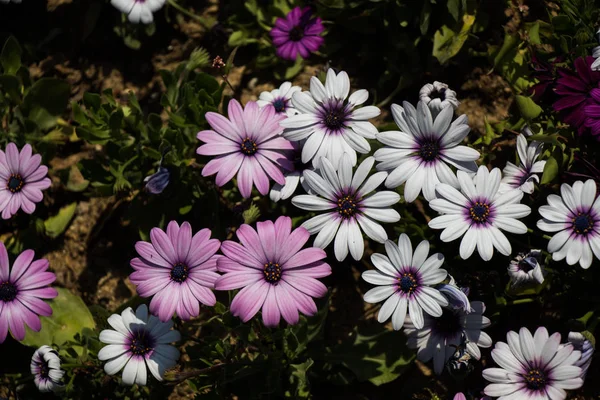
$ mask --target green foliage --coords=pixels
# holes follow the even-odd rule
[[[45,233],[48,237],[52,238],[56,238],[64,232],[73,218],[77,207],[77,203],[72,203],[60,209],[57,215],[49,218],[44,222]]]

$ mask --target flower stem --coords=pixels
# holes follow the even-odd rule
[[[201,24],[204,28],[208,30],[212,29],[212,28],[211,24],[206,21],[206,19],[198,15],[194,14],[187,10],[185,8],[178,4],[176,0],[168,0],[168,4],[170,5],[176,9],[183,14],[195,20]]]

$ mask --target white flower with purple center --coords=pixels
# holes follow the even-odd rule
[[[364,300],[369,303],[377,303],[386,299],[378,314],[378,320],[381,324],[392,317],[392,325],[395,330],[401,329],[408,311],[412,321],[417,329],[423,328],[423,313],[439,318],[442,314],[442,307],[449,304],[445,296],[432,286],[441,282],[447,277],[447,271],[440,268],[444,262],[444,256],[439,252],[429,257],[429,241],[421,241],[413,253],[412,244],[406,234],[401,234],[397,245],[390,240],[385,242],[387,256],[382,254],[376,253],[371,256],[371,260],[376,269],[363,272],[362,277],[365,281],[378,286],[365,293]]]
[[[157,317],[148,314],[148,307],[142,303],[134,313],[131,307],[126,308],[120,315],[114,314],[107,319],[113,329],[106,329],[100,332],[99,340],[107,345],[100,350],[98,354],[99,361],[108,361],[103,368],[108,375],[114,375],[123,369],[122,379],[124,384],[131,385],[135,383],[139,385],[147,385],[147,368],[157,380],[162,381],[165,370],[175,366],[180,356],[179,351],[169,343],[181,340],[180,332],[171,329],[174,321],[161,322]]]
[[[31,372],[34,377],[34,383],[40,392],[58,392],[64,390],[64,386],[61,381],[66,371],[61,370],[61,363],[58,353],[51,347],[47,345],[43,345],[35,351],[31,359],[30,368]]]
[[[547,198],[548,205],[541,206],[538,211],[543,218],[537,222],[537,227],[543,231],[556,233],[548,243],[548,252],[552,253],[552,257],[554,261],[566,260],[567,264],[572,265],[578,263],[584,270],[591,266],[594,256],[600,260],[600,199],[597,195],[597,189],[595,181],[590,179],[585,182],[577,181],[571,186],[565,183],[561,185],[561,196],[551,194]]]
[[[508,273],[511,279],[512,286],[517,286],[530,283],[542,284],[544,280],[544,270],[540,263],[542,253],[541,250],[532,249],[527,253],[522,252],[512,259],[508,268]]]
[[[483,370],[482,374],[484,378],[492,383],[485,387],[484,391],[486,395],[496,397],[500,400],[517,400],[524,399],[547,400],[564,400],[567,396],[566,390],[579,389],[583,384],[582,369],[574,364],[580,357],[581,353],[574,350],[571,344],[560,344],[561,336],[558,332],[550,336],[545,327],[539,327],[533,336],[527,328],[521,328],[518,334],[513,331],[507,333],[507,343],[497,342],[491,353],[493,359],[500,368],[490,368]]]
[[[591,363],[593,354],[595,350],[593,345],[589,339],[581,333],[577,332],[569,332],[568,337],[569,343],[573,345],[574,349],[581,352],[581,358],[573,364],[583,369],[582,370],[582,378],[585,379],[588,370]]]
[[[299,113],[294,107],[291,100],[294,93],[302,91],[299,86],[294,86],[289,82],[284,82],[280,87],[271,91],[263,91],[259,96],[257,103],[261,108],[268,104],[272,105],[277,113],[284,114],[289,117],[290,117]]]
[[[308,170],[304,172],[305,181],[315,195],[299,195],[292,198],[292,202],[296,207],[310,211],[326,211],[326,213],[315,216],[302,224],[311,235],[318,233],[314,241],[314,246],[324,249],[335,239],[334,248],[336,259],[343,262],[349,251],[354,260],[360,260],[364,252],[364,243],[361,230],[370,238],[382,244],[388,239],[385,229],[376,221],[391,223],[400,221],[400,214],[390,207],[397,203],[401,197],[393,191],[381,191],[370,195],[385,179],[387,173],[380,171],[368,177],[375,161],[373,157],[366,158],[356,169],[353,176],[351,158],[346,153],[342,158],[337,172],[329,159],[322,158],[318,172]]]
[[[467,173],[458,170],[457,175],[461,187],[460,191],[447,184],[441,183],[436,186],[436,192],[440,196],[429,203],[430,207],[443,214],[429,221],[429,226],[434,229],[444,229],[439,238],[445,242],[453,241],[464,235],[460,247],[460,258],[465,259],[470,257],[476,248],[481,258],[486,261],[492,259],[494,247],[503,255],[510,255],[512,250],[510,243],[501,230],[517,234],[523,234],[527,232],[527,226],[517,219],[529,215],[531,211],[529,207],[520,203],[524,193],[516,188],[502,194],[498,192],[501,176],[500,169],[494,168],[491,172],[484,166],[480,166],[474,178],[470,178]]]
[[[417,358],[425,363],[433,358],[434,372],[439,375],[450,358],[455,354],[457,346],[465,343],[467,352],[478,361],[482,355],[478,347],[487,348],[493,344],[489,335],[481,330],[490,325],[490,320],[484,316],[485,306],[483,302],[473,301],[471,305],[471,312],[467,314],[463,309],[456,309],[444,308],[441,317],[433,318],[425,314],[423,328],[417,329],[409,316],[404,325],[404,332],[408,338],[407,344],[409,348],[417,349]]]
[[[456,96],[456,92],[450,89],[448,85],[435,80],[433,84],[427,83],[420,89],[419,96],[419,100],[423,101],[430,109],[434,117],[443,109],[446,107],[451,107],[454,111],[460,104]]]
[[[157,11],[163,7],[166,1],[167,0],[111,0],[111,4],[120,11],[128,15],[128,18],[131,23],[140,23],[149,24],[153,22],[153,13]]]
[[[542,150],[542,144],[538,142],[533,141],[528,144],[524,134],[517,135],[517,151],[520,162],[518,166],[508,161],[503,171],[503,176],[500,191],[502,192],[516,187],[526,193],[531,194],[534,190],[534,184],[539,182],[538,174],[543,172],[546,161],[536,161]]]
[[[456,188],[460,187],[456,176],[451,167],[455,167],[459,170],[475,172],[477,168],[475,161],[479,159],[480,153],[474,149],[460,144],[470,131],[465,114],[452,121],[454,112],[452,107],[446,107],[435,118],[423,101],[419,101],[416,110],[410,103],[404,102],[402,107],[393,103],[391,108],[393,117],[401,131],[382,132],[377,134],[377,140],[386,145],[374,153],[375,159],[380,162],[377,166],[377,170],[384,170],[390,172],[385,183],[388,188],[396,188],[404,183],[404,197],[407,202],[413,202],[422,191],[426,200],[431,201],[436,197],[435,190],[436,184],[441,182]]]
[[[310,78],[310,92],[295,92],[292,97],[292,104],[300,113],[281,122],[281,126],[285,128],[283,135],[287,140],[296,141],[307,139],[302,150],[302,162],[307,163],[312,160],[313,166],[318,167],[318,161],[323,157],[329,159],[334,166],[338,166],[343,154],[349,154],[352,166],[356,165],[357,159],[357,152],[363,154],[370,152],[371,148],[367,139],[376,139],[377,129],[369,120],[381,114],[379,108],[372,106],[356,107],[365,103],[368,98],[368,91],[363,89],[355,91],[348,99],[350,88],[350,81],[346,72],[342,71],[338,75],[330,68],[327,73],[325,86],[315,77]]]

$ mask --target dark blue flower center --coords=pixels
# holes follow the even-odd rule
[[[488,219],[490,215],[490,208],[488,204],[483,202],[475,202],[470,208],[469,212],[472,220],[476,223],[485,223]]]
[[[524,377],[527,387],[531,390],[539,390],[543,389],[546,385],[546,378],[544,373],[538,369],[531,369]]]
[[[345,112],[341,109],[332,109],[327,112],[324,119],[324,123],[327,128],[332,131],[337,131],[344,127],[345,119]]]
[[[130,352],[134,355],[143,356],[151,352],[154,348],[155,342],[151,335],[144,329],[140,329],[133,332],[130,340],[129,347]]]
[[[6,188],[13,193],[19,192],[22,189],[24,184],[24,180],[22,178],[19,174],[12,174],[9,178]]]
[[[347,195],[338,199],[338,212],[342,217],[346,218],[350,218],[354,216],[357,212],[358,208],[358,202],[354,195]]]
[[[420,157],[425,161],[432,161],[438,158],[440,150],[439,142],[436,140],[427,140],[422,142],[420,146],[419,153]]]
[[[444,308],[442,315],[434,320],[434,324],[432,330],[436,333],[446,338],[453,337],[458,333],[462,331],[458,315],[452,311]]]
[[[275,108],[276,112],[280,113],[285,111],[286,109],[286,102],[284,98],[276,98],[272,103],[273,107]]]
[[[445,88],[440,88],[442,89],[432,91],[429,96],[431,100],[438,98],[442,101],[444,101],[446,96],[445,95],[447,89]]]
[[[282,267],[277,263],[269,262],[263,265],[265,266],[263,271],[266,281],[273,284],[277,284],[281,280],[282,272]]]
[[[42,361],[41,363],[38,363],[38,365],[40,369],[39,374],[41,378],[45,378],[46,380],[49,376],[49,370],[50,370],[48,365],[46,362]]]
[[[577,217],[572,218],[573,229],[576,233],[581,234],[586,234],[591,231],[594,227],[595,223],[594,219],[588,214],[582,213],[578,213]]]
[[[241,145],[241,149],[244,154],[248,155],[252,155],[256,153],[258,148],[256,142],[251,139],[247,138],[242,141]]]
[[[177,263],[173,268],[170,273],[171,280],[180,283],[184,282],[187,279],[189,271],[188,267],[186,265],[182,263]]]
[[[6,302],[10,302],[14,300],[16,298],[18,291],[15,285],[10,282],[6,281],[7,282],[1,282],[0,285],[0,301]]]
[[[304,36],[304,29],[300,26],[296,26],[291,30],[289,32],[289,37],[291,41],[297,42],[301,40]]]
[[[418,283],[416,277],[411,273],[403,273],[398,279],[399,281],[398,286],[401,291],[406,294],[412,294],[418,287]]]

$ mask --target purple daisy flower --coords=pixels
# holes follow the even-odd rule
[[[38,315],[49,316],[53,313],[51,307],[41,299],[53,299],[59,294],[56,290],[46,286],[55,281],[56,277],[54,273],[47,271],[49,263],[46,259],[33,260],[35,254],[33,250],[25,250],[17,257],[11,269],[7,252],[3,242],[0,242],[0,344],[6,339],[9,328],[14,339],[21,341],[25,336],[25,324],[37,333],[41,328],[41,322]]]
[[[8,219],[15,214],[20,208],[29,215],[33,213],[38,202],[42,201],[43,197],[42,191],[50,187],[52,181],[47,177],[48,167],[41,165],[41,156],[38,154],[32,155],[32,147],[27,143],[20,152],[14,143],[9,143],[6,148],[6,152],[0,151],[0,209],[3,219]]]
[[[331,274],[331,267],[322,260],[327,256],[323,249],[313,247],[302,249],[310,235],[307,230],[301,227],[292,231],[292,222],[289,217],[281,216],[275,221],[258,222],[256,231],[248,225],[241,225],[237,232],[237,236],[241,244],[231,241],[224,241],[221,249],[225,257],[220,257],[217,261],[218,269],[226,274],[217,279],[214,286],[218,290],[226,290],[241,289],[232,301],[230,309],[234,316],[238,316],[246,323],[262,308],[262,317],[265,326],[278,326],[281,316],[289,324],[296,324],[299,320],[299,312],[306,315],[314,315],[318,310],[312,298],[323,297],[327,292],[327,287],[315,278],[322,278]]]
[[[206,143],[197,149],[197,154],[209,156],[218,156],[206,164],[202,171],[202,176],[208,176],[216,174],[216,184],[221,187],[237,174],[238,187],[243,197],[247,199],[251,195],[253,183],[261,194],[265,195],[269,193],[269,178],[282,185],[285,185],[285,177],[280,168],[293,171],[293,164],[287,157],[286,150],[293,150],[291,143],[280,135],[284,129],[278,124],[285,118],[285,114],[278,114],[272,105],[267,105],[261,108],[253,101],[248,102],[243,110],[238,100],[229,101],[228,110],[229,119],[213,112],[206,112],[206,120],[214,130],[205,130],[198,133],[197,138]]]
[[[61,364],[58,352],[48,345],[43,345],[35,351],[32,357],[30,365],[30,370],[34,378],[34,383],[40,392],[60,392],[66,387],[61,382],[62,378],[64,377],[65,371],[61,369]]]
[[[296,7],[287,14],[285,18],[277,18],[275,25],[270,32],[274,44],[277,48],[276,54],[283,59],[295,61],[299,53],[302,58],[308,58],[310,54],[318,50],[324,40],[320,35],[324,30],[321,18],[312,18],[312,12],[308,6],[303,9]]]
[[[131,260],[130,264],[136,271],[130,275],[131,282],[137,286],[137,290],[140,296],[147,297],[154,296],[150,303],[150,312],[158,316],[162,322],[170,321],[175,311],[180,319],[187,320],[200,314],[199,302],[212,307],[217,301],[212,290],[218,276],[216,263],[219,256],[215,254],[221,245],[218,239],[210,239],[211,231],[203,228],[192,237],[192,228],[188,222],[184,222],[181,227],[174,221],[170,221],[166,233],[158,228],[153,228],[150,233],[151,243],[138,241],[135,246],[137,253],[141,256]]]

